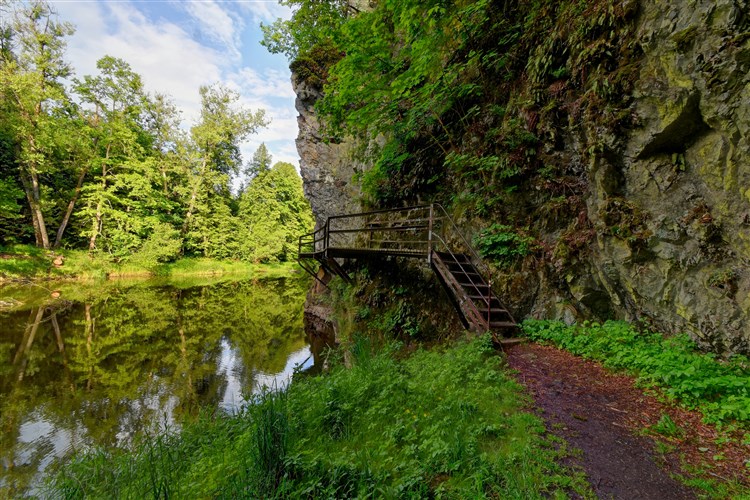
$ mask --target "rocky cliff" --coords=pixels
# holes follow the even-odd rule
[[[708,348],[721,352],[750,352],[750,99],[750,9],[746,1],[733,0],[672,1],[640,2],[636,22],[639,47],[639,71],[629,110],[633,124],[616,137],[592,124],[584,127],[565,126],[559,131],[563,161],[581,165],[580,176],[585,182],[585,217],[593,235],[577,264],[558,269],[553,265],[526,267],[505,281],[505,290],[518,314],[573,319],[617,317],[644,323],[666,333],[687,331]],[[319,223],[328,215],[358,208],[357,172],[366,167],[351,160],[352,143],[331,144],[323,141],[313,107],[321,92],[295,79],[300,130],[297,142],[305,188]],[[599,133],[607,154],[592,156],[583,150],[591,145],[591,135]],[[538,238],[552,245],[561,237],[560,231],[539,232]]]
[[[570,290],[575,299],[585,302],[587,289],[602,289],[618,315],[633,320],[648,319],[665,332],[687,331],[716,350],[750,351],[750,130],[750,11],[743,1],[687,1],[642,2],[638,33],[644,53],[632,108],[638,125],[624,139],[619,156],[590,165],[590,194],[587,201],[589,217],[600,230],[590,260],[593,276],[571,280]],[[641,246],[605,231],[614,202],[633,219],[644,236]]]
[[[354,159],[356,149],[354,140],[332,140],[328,138],[314,110],[315,104],[322,95],[321,86],[300,77],[299,73],[293,73],[292,83],[296,96],[295,106],[299,114],[297,119],[299,131],[296,144],[300,159],[300,168],[305,194],[311,205],[316,221],[316,228],[324,224],[328,216],[359,211],[359,188],[354,176],[365,167]]]

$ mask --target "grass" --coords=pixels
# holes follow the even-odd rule
[[[575,354],[600,361],[609,368],[626,370],[637,376],[640,382],[648,386],[657,387],[668,397],[691,409],[699,410],[707,423],[737,426],[750,429],[750,360],[743,356],[736,355],[728,360],[720,360],[715,354],[699,352],[687,335],[679,335],[668,338],[658,333],[637,331],[631,324],[619,321],[608,321],[603,324],[592,323],[570,326],[558,321],[544,321],[526,320],[522,326],[526,335],[533,340],[550,342]]]
[[[261,264],[239,261],[218,260],[207,258],[183,258],[171,263],[150,263],[140,261],[136,258],[118,263],[109,260],[106,255],[94,254],[79,250],[63,250],[56,252],[50,252],[28,245],[15,245],[0,248],[0,283],[12,281],[53,279],[96,279],[138,277],[210,276],[231,274],[262,275],[272,277],[287,276],[297,265],[293,263],[283,263]],[[62,266],[57,267],[52,263],[60,255],[63,259]]]
[[[129,451],[90,451],[71,460],[52,478],[50,495],[68,498],[153,497],[196,498],[216,497],[287,498],[407,497],[474,498],[493,496],[505,498],[562,498],[573,492],[586,497],[594,497],[582,477],[557,463],[565,448],[547,437],[541,419],[523,410],[526,402],[517,383],[507,376],[487,337],[438,351],[421,350],[404,359],[396,359],[393,343],[375,354],[367,338],[355,338],[352,348],[353,368],[347,369],[337,363],[328,375],[297,379],[286,392],[267,392],[235,416],[206,416],[183,427],[182,432],[144,438]]]

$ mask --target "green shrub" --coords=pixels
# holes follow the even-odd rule
[[[480,252],[483,257],[488,258],[504,266],[509,266],[518,259],[526,256],[532,252],[534,239],[528,236],[520,234],[511,226],[500,224],[494,224],[483,230],[474,238],[474,244]]]

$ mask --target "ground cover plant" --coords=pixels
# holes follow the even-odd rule
[[[84,453],[65,465],[51,481],[51,494],[68,498],[140,497],[291,497],[295,498],[408,497],[478,498],[492,495],[507,498],[560,498],[574,492],[587,498],[591,495],[581,476],[562,468],[556,461],[564,451],[561,445],[550,441],[539,418],[523,410],[525,402],[518,385],[507,376],[487,337],[440,350],[420,350],[403,360],[392,344],[374,354],[368,338],[355,338],[350,347],[352,366],[349,370],[339,361],[328,375],[298,379],[284,392],[267,392],[236,416],[207,416],[185,425],[181,432],[143,439],[129,451]]]
[[[658,333],[637,330],[634,326],[622,321],[608,321],[602,324],[585,322],[581,325],[568,326],[558,321],[544,321],[528,320],[523,323],[524,333],[533,340],[550,342],[575,354],[600,361],[609,368],[628,370],[636,374],[642,383],[660,388],[665,395],[688,407],[701,411],[706,422],[720,424],[734,424],[750,429],[750,361],[744,356],[735,355],[728,360],[721,360],[715,354],[698,352],[694,344],[686,334],[666,337]]]
[[[54,279],[94,279],[140,277],[168,277],[234,274],[254,275],[260,273],[264,274],[283,275],[291,273],[297,266],[290,261],[265,263],[248,261],[200,257],[184,257],[168,262],[159,262],[142,258],[137,254],[132,258],[116,262],[111,260],[107,255],[79,250],[62,249],[54,252],[48,251],[29,245],[18,245],[0,246],[0,282],[19,282]]]

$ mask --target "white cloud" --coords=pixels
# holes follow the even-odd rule
[[[238,2],[244,12],[250,13],[253,17],[253,21],[257,23],[262,22],[265,24],[272,22],[279,18],[287,20],[291,18],[292,10],[288,7],[279,5],[276,0],[246,0]]]
[[[290,72],[276,69],[270,69],[264,70],[262,74],[255,70],[249,67],[244,67],[238,72],[233,74],[228,77],[232,82],[238,86],[241,92],[256,97],[273,97],[289,99],[294,99],[295,95],[292,88],[290,78]]]
[[[278,161],[284,161],[296,165],[300,164],[295,142],[298,132],[296,113],[286,108],[276,107],[265,105],[266,115],[272,122],[257,135],[251,137],[241,148],[244,160],[248,161],[261,142],[265,143],[272,155],[274,163]]]
[[[233,58],[239,60],[241,56],[239,47],[240,43],[240,39],[239,34],[243,27],[242,20],[236,16],[233,16],[214,1],[203,1],[199,2],[185,2],[181,4],[190,15],[200,28],[200,32],[205,34],[210,38],[222,44],[231,54]]]
[[[198,90],[200,86],[221,80],[222,74],[220,66],[225,61],[222,55],[214,50],[193,40],[181,27],[173,23],[149,20],[129,3],[89,4],[76,3],[59,3],[58,8],[63,19],[71,19],[77,26],[76,34],[69,40],[68,56],[79,76],[96,73],[95,62],[106,54],[123,59],[131,65],[134,71],[142,76],[147,90],[163,93],[172,97],[179,108],[183,110],[186,119],[192,120],[198,117],[199,99]]]
[[[243,29],[257,29],[256,25],[235,20],[214,1],[191,7],[190,17],[186,14],[187,8],[177,7],[167,13],[171,18],[147,18],[138,8],[138,2],[55,2],[61,18],[76,24],[77,32],[68,42],[67,58],[73,65],[78,77],[97,73],[96,61],[106,55],[121,58],[130,64],[135,72],[141,75],[147,91],[168,94],[183,113],[184,126],[191,126],[199,118],[200,102],[198,90],[201,85],[219,82],[239,92],[242,105],[253,110],[263,108],[271,122],[268,128],[261,130],[241,147],[246,162],[261,142],[265,142],[276,161],[285,161],[297,165],[299,161],[294,143],[297,133],[296,109],[286,61],[281,61],[276,68],[238,67],[237,55],[208,45],[233,45],[239,52],[248,51],[241,44]],[[273,3],[240,3],[238,11],[267,12],[274,16],[286,10]],[[202,17],[201,32],[214,38],[209,41],[190,31],[195,22],[194,17]]]

